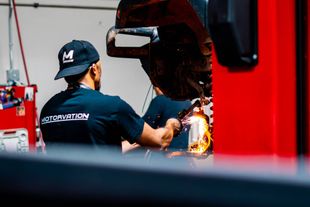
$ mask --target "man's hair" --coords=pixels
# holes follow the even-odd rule
[[[65,81],[69,84],[73,84],[78,83],[78,82],[81,78],[85,76],[89,69],[88,67],[88,69],[81,73],[76,75],[70,76],[68,76],[64,77]]]

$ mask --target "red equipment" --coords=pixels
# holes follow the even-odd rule
[[[7,92],[11,93],[7,96],[7,100],[2,100],[2,106],[4,106],[0,111],[0,147],[2,151],[16,151],[20,152],[29,151],[36,151],[36,107],[35,94],[37,91],[37,87],[34,85],[30,86],[0,86],[0,90],[3,93]]]

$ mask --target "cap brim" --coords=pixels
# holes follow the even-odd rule
[[[84,65],[80,65],[72,67],[66,68],[62,70],[60,70],[57,74],[54,79],[55,80],[69,76],[77,75],[84,72],[90,65],[91,64],[82,64]]]

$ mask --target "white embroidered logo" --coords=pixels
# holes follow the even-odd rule
[[[71,121],[83,121],[83,120],[87,121],[89,118],[89,113],[74,113],[70,114],[66,114],[52,115],[43,117],[43,120],[42,118],[41,123],[42,125],[52,123],[58,122]]]
[[[67,63],[72,62],[74,61],[73,56],[74,50],[70,50],[67,55],[66,51],[65,53],[64,51],[63,58],[63,63]]]

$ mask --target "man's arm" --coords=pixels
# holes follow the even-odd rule
[[[122,152],[125,153],[138,148],[142,146],[153,147],[157,148],[166,149],[170,144],[175,134],[179,131],[181,126],[179,121],[175,118],[171,118],[167,120],[165,127],[161,128],[153,129],[150,125],[145,122],[144,125],[142,133],[140,137],[135,144],[131,144],[127,141],[123,141],[122,144]]]
[[[168,147],[173,137],[176,132],[180,131],[181,125],[179,121],[175,118],[171,118],[167,120],[165,127],[154,129],[135,113],[133,109],[124,101],[120,101],[119,106],[118,120],[121,127],[122,132],[122,136],[131,143],[135,142],[142,146],[155,147],[164,149]]]
[[[144,125],[142,133],[140,137],[141,138],[137,140],[137,143],[143,146],[156,147],[160,147],[161,149],[165,149],[168,147],[172,140],[175,133],[179,130],[180,130],[180,124],[178,120],[174,118],[172,118],[167,120],[165,127],[154,129],[151,127],[146,123],[144,123]]]
[[[127,141],[122,141],[122,152],[125,153],[136,149],[142,147],[140,146],[148,147],[159,148],[164,149],[169,146],[170,142],[172,141],[173,135],[173,129],[171,128],[161,128],[153,129],[149,124],[145,122],[144,124],[142,133],[140,137],[135,143],[131,144],[126,140]]]

